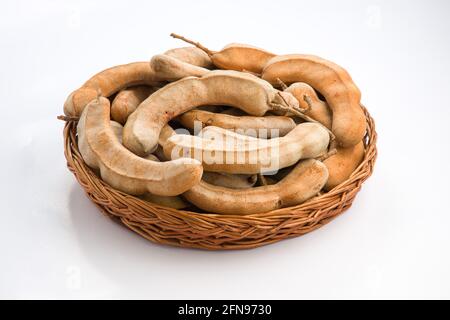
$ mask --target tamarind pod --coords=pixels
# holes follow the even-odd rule
[[[214,65],[211,60],[209,56],[202,50],[196,47],[183,47],[179,48],[170,49],[163,54],[177,59],[192,65],[208,69],[213,69]]]
[[[127,120],[129,115],[134,112],[138,105],[147,98],[151,94],[158,89],[154,87],[144,86],[135,86],[128,88],[124,89],[119,92],[114,99],[111,106],[111,118],[116,121],[124,125]]]
[[[139,197],[144,200],[158,205],[175,209],[179,210],[187,208],[191,206],[192,205],[185,201],[182,197],[178,196],[162,196],[149,193],[145,194]]]
[[[275,54],[269,52],[257,47],[245,44],[231,43],[218,52],[214,52],[210,57],[216,67],[223,69],[241,71],[245,70],[257,74],[261,74],[264,67],[271,58],[275,57]]]
[[[264,67],[269,60],[276,56],[274,54],[262,49],[247,44],[233,43],[229,44],[219,51],[214,51],[210,50],[199,43],[178,35],[172,33],[171,36],[184,41],[193,45],[207,53],[216,67],[227,70],[246,71],[257,74],[261,74]]]
[[[125,146],[134,153],[140,155],[148,154],[157,144],[161,128],[172,119],[183,113],[203,105],[226,105],[235,107],[255,116],[262,116],[268,111],[274,109],[298,109],[298,102],[290,93],[280,92],[274,88],[267,82],[251,75],[234,71],[212,71],[200,78],[188,77],[167,85],[153,94],[143,102],[129,118],[124,128],[124,134],[123,141]]]
[[[116,136],[120,143],[122,143],[123,125],[115,121],[111,120],[110,123],[111,129],[112,129],[115,136]]]
[[[278,79],[287,84],[298,82],[304,82],[310,85],[323,95],[332,111],[332,131],[335,135],[337,140],[342,147],[347,147],[355,145],[363,139],[366,131],[366,122],[364,114],[360,104],[361,93],[346,70],[334,63],[316,56],[308,55],[294,54],[274,57],[270,60],[265,67],[262,74],[262,78],[275,85]]]
[[[64,113],[68,116],[80,116],[85,106],[99,95],[107,97],[129,86],[144,84],[152,86],[158,85],[160,81],[165,81],[150,68],[148,62],[134,62],[109,68],[98,73],[92,77],[79,88],[69,95],[64,105]]]
[[[197,160],[184,158],[166,162],[156,162],[138,157],[121,145],[110,124],[110,103],[107,98],[99,97],[88,104],[82,114],[77,126],[79,148],[81,155],[88,166],[94,169],[99,169],[102,179],[116,189],[134,195],[139,195],[149,192],[157,195],[172,196],[180,194],[187,190],[200,181],[203,172],[201,164]]]
[[[301,82],[297,82],[292,84],[286,89],[284,91],[291,93],[299,102],[301,109],[307,110],[304,113],[322,124],[329,129],[332,129],[332,116],[331,111],[326,102],[320,100],[315,91],[311,86],[305,83]]]
[[[324,189],[328,191],[332,189],[343,182],[347,180],[350,176],[360,164],[364,158],[365,150],[363,141],[354,146],[346,148],[337,147],[337,153],[333,155],[322,162],[327,166],[329,173],[329,177]]]
[[[236,175],[223,173],[207,172],[203,172],[202,179],[207,182],[215,185],[237,189],[251,188],[256,182],[256,175]],[[176,134],[174,130],[168,125],[164,126],[160,135],[159,142],[159,147],[166,146],[168,139],[172,136]],[[168,159],[163,153],[162,148],[159,148],[160,152],[159,157],[162,159]]]
[[[167,158],[174,159],[187,156],[198,159],[202,164],[205,171],[220,172],[239,174],[253,174],[278,170],[293,165],[301,159],[318,157],[326,153],[330,138],[328,132],[322,125],[315,123],[304,123],[298,125],[284,137],[267,140],[263,139],[249,139],[241,135],[246,138],[221,140],[203,138],[198,136],[180,135],[174,135],[170,137],[164,147],[164,152]]]
[[[209,126],[214,126],[226,129],[241,129],[245,135],[247,131],[252,136],[267,138],[271,138],[273,134],[276,136],[284,136],[296,126],[295,122],[290,117],[276,116],[255,117],[253,116],[234,116],[223,114],[215,113],[199,110],[193,110],[185,113],[180,116],[179,119],[182,125],[187,128],[193,130],[194,128],[195,122],[199,122],[202,127]]]
[[[169,81],[174,81],[190,76],[200,77],[204,75],[210,71],[210,70],[190,64],[169,56],[163,54],[159,54],[152,57],[150,61],[150,66],[155,72]]]
[[[231,174],[215,172],[203,172],[202,180],[212,185],[224,187],[234,189],[246,189],[250,188],[254,186],[257,180],[257,175],[251,175]]]
[[[293,170],[281,181],[273,185],[256,187],[246,190],[239,190],[215,186],[202,181],[183,194],[186,199],[198,207],[209,212],[232,215],[245,215],[266,212],[284,207],[297,205],[302,203],[318,194],[328,179],[328,172],[326,166],[318,160],[308,159],[299,162]]]

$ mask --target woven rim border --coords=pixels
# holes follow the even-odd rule
[[[64,150],[68,168],[74,175],[90,199],[107,215],[117,219],[129,228],[150,241],[158,243],[176,246],[214,250],[235,249],[247,249],[269,244],[308,233],[324,225],[342,213],[350,207],[356,195],[360,190],[363,182],[372,174],[377,155],[376,143],[377,139],[374,120],[362,105],[367,121],[367,131],[364,141],[366,147],[365,156],[362,162],[353,173],[350,178],[327,193],[317,196],[302,204],[268,212],[243,216],[210,214],[174,209],[157,205],[113,189],[99,178],[84,162],[78,148],[76,134],[76,121],[67,121],[64,130]]]

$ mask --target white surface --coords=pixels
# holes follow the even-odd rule
[[[449,19],[450,1],[259,1],[141,1],[132,6],[126,1],[3,1],[0,13],[2,130],[0,253],[0,298],[268,298],[450,298],[450,216],[448,188],[450,74]],[[65,165],[62,141],[63,123],[56,120],[67,94],[96,72],[110,66],[137,60],[147,60],[152,55],[183,44],[169,37],[171,31],[197,39],[215,50],[230,42],[250,43],[278,53],[303,52],[321,55],[346,67],[363,92],[363,100],[377,121],[379,156],[374,175],[367,181],[350,210],[333,222],[309,235],[253,250],[233,252],[208,252],[155,245],[105,218],[87,198]]]

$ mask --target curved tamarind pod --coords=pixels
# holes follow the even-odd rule
[[[291,93],[299,102],[301,108],[305,110],[304,113],[322,124],[329,129],[332,129],[332,114],[330,109],[327,103],[319,99],[314,89],[309,85],[305,83],[301,82],[297,82],[292,84],[286,89],[284,91]]]
[[[267,116],[263,117],[245,116],[235,116],[199,110],[193,110],[185,113],[180,116],[179,119],[182,125],[187,128],[193,130],[196,122],[198,122],[202,127],[209,126],[214,126],[226,129],[239,129],[244,131],[255,137],[270,138],[274,135],[277,137],[286,135],[290,131],[295,128],[296,124],[291,118],[280,116]]]
[[[214,185],[216,185],[235,189],[239,189],[250,188],[255,185],[257,179],[256,175],[236,175],[223,173],[207,172],[203,172],[202,179],[203,180]],[[167,140],[172,136],[177,134],[169,125],[165,125],[162,130],[158,142],[160,147],[165,147],[167,144]],[[168,159],[163,153],[161,148],[160,155],[161,159]],[[232,132],[228,131],[230,133]]]
[[[158,85],[160,81],[166,80],[160,77],[152,70],[147,62],[136,62],[122,65],[106,69],[95,75],[85,82],[82,87],[76,90],[69,95],[64,105],[64,113],[69,116],[80,116],[85,106],[99,95],[107,97],[119,91],[124,88],[135,85],[145,84],[151,86]]]
[[[360,106],[361,93],[346,70],[334,63],[316,56],[308,55],[295,54],[274,57],[268,62],[263,71],[262,78],[275,85],[278,79],[288,84],[296,82],[304,82],[310,85],[324,96],[332,112],[332,131],[335,135],[337,140],[341,146],[346,147],[355,145],[363,139],[366,131],[366,122],[363,110]]]
[[[163,77],[169,81],[174,81],[190,76],[200,77],[204,75],[210,71],[210,70],[190,64],[169,56],[163,54],[159,54],[152,57],[150,61],[150,65],[153,70]]]
[[[271,58],[275,57],[275,54],[269,52],[251,45],[235,43],[231,43],[218,52],[214,52],[210,57],[213,62],[218,68],[223,69],[242,71],[246,70],[257,74],[261,74],[264,67]]]
[[[126,122],[130,114],[135,111],[139,104],[147,98],[151,94],[157,90],[158,88],[146,86],[135,86],[125,89],[121,90],[116,96],[113,101],[111,107],[111,118],[116,121],[124,125]]]
[[[191,44],[204,51],[211,59],[214,65],[221,69],[241,71],[246,71],[257,74],[261,74],[264,67],[270,59],[276,56],[276,55],[265,50],[246,44],[233,43],[229,44],[219,51],[211,51],[199,43],[193,41],[172,33],[171,36]]]
[[[191,157],[201,161],[205,171],[221,172],[239,174],[252,174],[275,171],[282,168],[290,166],[302,159],[318,157],[326,153],[330,138],[328,132],[322,125],[315,123],[304,123],[299,125],[284,137],[267,140],[263,139],[247,139],[249,138],[219,140],[205,139],[199,136],[179,135],[174,135],[170,137],[164,147],[164,152],[167,158],[176,159],[182,157]]]
[[[209,212],[233,215],[244,215],[267,212],[273,210],[284,207],[297,205],[302,203],[318,194],[328,179],[328,172],[326,166],[318,160],[308,159],[299,162],[293,170],[282,180],[274,185],[262,186],[253,188],[246,190],[239,190],[215,186],[202,181],[183,194],[186,199],[198,207]]]
[[[183,113],[203,105],[226,105],[239,108],[254,116],[263,116],[267,111],[275,109],[285,109],[294,110],[298,109],[298,101],[289,93],[277,91],[269,83],[254,76],[240,72],[219,70],[212,71],[200,78],[188,77],[167,85],[153,94],[143,102],[129,118],[124,128],[124,145],[130,150],[139,155],[145,155],[152,151],[157,144],[162,127],[172,119]]]
[[[250,188],[254,186],[257,180],[257,176],[255,175],[235,174],[231,174],[215,172],[203,172],[202,180],[208,183],[214,185],[234,189],[246,189]]]
[[[179,48],[170,49],[163,54],[177,59],[192,65],[208,69],[213,69],[214,65],[211,60],[209,56],[202,50],[196,47],[183,47]]]
[[[257,179],[256,175],[235,175],[223,173],[207,172],[203,172],[202,179],[203,180],[211,184],[235,189],[241,189],[250,188],[255,185]],[[163,147],[167,145],[167,140],[172,136],[176,134],[174,130],[168,125],[163,127],[163,128],[159,138],[159,145]],[[163,153],[161,148],[159,155],[161,159],[168,159]]]
[[[99,97],[88,104],[82,114],[77,126],[79,148],[81,155],[88,166],[94,169],[100,169],[100,174],[103,180],[118,190],[135,195],[139,195],[148,192],[158,195],[171,196],[180,194],[187,190],[200,181],[203,172],[201,164],[196,160],[185,158],[167,162],[156,162],[138,157],[121,145],[110,125],[110,103],[108,99]]]
[[[328,191],[332,189],[346,180],[350,177],[350,176],[360,164],[364,158],[365,150],[363,141],[354,146],[346,148],[337,148],[337,153],[333,155],[322,162],[327,166],[329,173],[329,177],[327,182],[324,188]]]

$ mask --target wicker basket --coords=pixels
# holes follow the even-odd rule
[[[68,118],[64,130],[65,154],[67,165],[89,197],[107,215],[118,219],[129,228],[149,240],[159,243],[177,246],[215,250],[232,249],[244,249],[253,248],[276,242],[283,239],[299,236],[312,231],[327,223],[350,207],[363,182],[371,175],[377,155],[376,144],[377,137],[374,122],[366,108],[362,107],[366,115],[368,131],[365,138],[366,152],[363,161],[349,179],[329,192],[315,197],[300,205],[284,208],[269,212],[244,216],[221,215],[178,210],[156,205],[113,189],[99,178],[84,162],[78,148],[76,134],[76,122]]]

